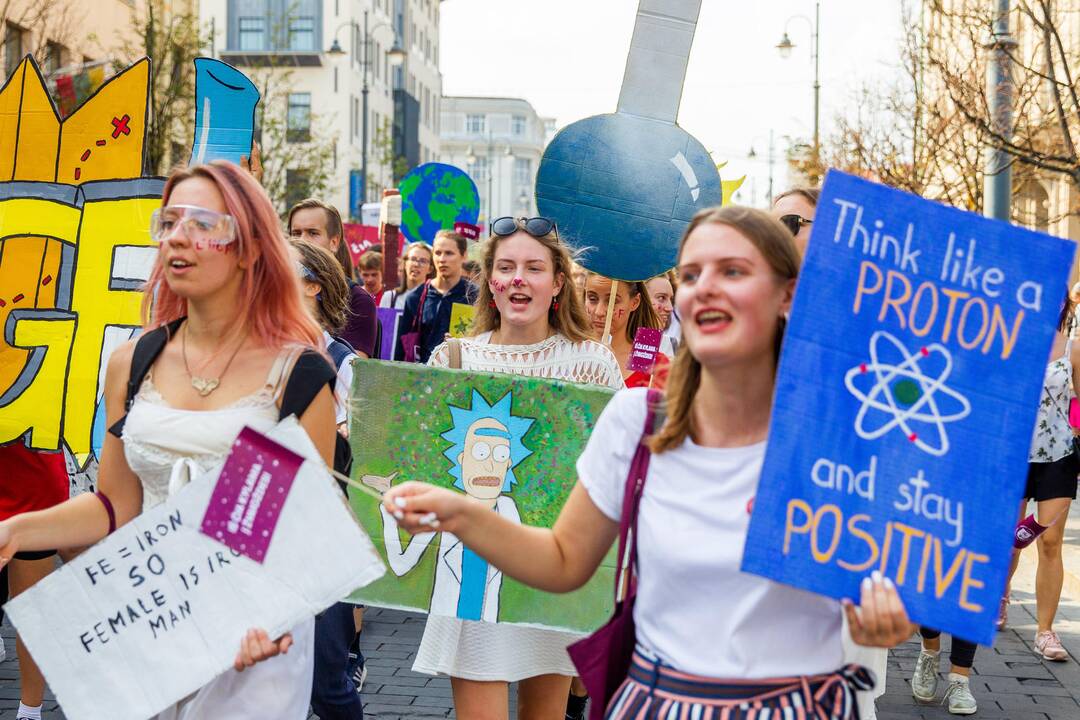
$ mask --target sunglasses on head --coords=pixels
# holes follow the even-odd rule
[[[813,221],[802,217],[797,214],[789,214],[779,217],[779,221],[785,225],[792,235],[797,235],[802,226],[812,224]]]
[[[511,235],[521,229],[533,237],[540,238],[546,236],[554,231],[558,238],[558,233],[555,221],[545,217],[519,218],[507,216],[495,219],[490,226],[491,235],[503,237]]]

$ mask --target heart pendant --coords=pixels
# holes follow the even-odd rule
[[[191,384],[202,397],[208,396],[212,391],[218,387],[219,383],[219,379],[211,379],[192,376],[191,379]]]

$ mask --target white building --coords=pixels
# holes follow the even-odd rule
[[[484,226],[494,218],[506,215],[519,216],[532,216],[536,214],[535,179],[544,148],[553,133],[554,121],[540,117],[528,101],[517,98],[477,97],[444,97],[442,101],[441,126],[441,161],[466,170],[476,183],[481,197],[480,225]]]
[[[314,135],[334,145],[333,171],[324,199],[337,206],[345,217],[358,215],[359,202],[380,199],[383,188],[395,186],[394,164],[400,172],[439,155],[438,114],[442,83],[438,65],[439,39],[439,0],[200,0],[200,20],[210,32],[210,53],[254,76],[270,67],[289,79],[279,108],[266,108],[287,118],[287,143],[304,144]],[[290,165],[286,192],[292,201],[305,196],[303,152],[289,153],[300,159]],[[361,194],[362,183],[365,79],[367,84],[367,174],[369,181]],[[388,162],[390,148],[397,160]]]

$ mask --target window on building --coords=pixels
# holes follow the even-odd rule
[[[64,61],[65,49],[63,45],[50,41],[46,45],[43,71],[48,76],[64,66]]]
[[[469,167],[469,173],[474,180],[483,180],[487,178],[489,165],[487,157],[475,157]]]
[[[13,72],[22,59],[24,52],[23,48],[24,34],[25,30],[11,22],[7,22],[5,27],[4,50],[4,54],[5,64],[4,71],[8,76]]]
[[[466,132],[470,134],[482,134],[486,132],[486,116],[478,114],[466,114]]]
[[[287,142],[310,142],[311,106],[311,93],[290,93],[288,97],[287,131],[286,136]]]
[[[532,185],[532,161],[528,158],[514,158],[514,185]]]
[[[266,49],[266,17],[238,17],[238,35],[239,49],[250,51]]]
[[[311,196],[310,187],[310,172],[306,169],[299,168],[295,169],[286,169],[286,176],[285,201],[285,207],[290,207]]]
[[[288,43],[289,50],[298,51],[311,51],[315,50],[315,21],[313,17],[309,16],[300,16],[289,19]]]
[[[519,115],[513,115],[511,124],[512,130],[512,134],[515,136],[523,136],[526,132],[526,126],[527,120],[525,116]]]

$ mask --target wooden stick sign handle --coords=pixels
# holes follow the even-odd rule
[[[618,112],[662,121],[674,124],[677,118],[687,66],[701,5],[701,0],[640,0],[618,104]]]
[[[611,330],[614,308],[616,301],[619,283],[619,280],[612,280],[608,305],[604,329],[602,337],[602,342],[610,347],[613,341],[611,334]]]

